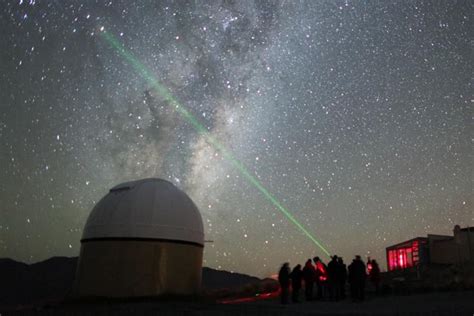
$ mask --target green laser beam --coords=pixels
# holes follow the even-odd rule
[[[148,84],[152,86],[159,95],[169,102],[172,107],[179,113],[225,158],[251,183],[282,213],[306,236],[316,245],[329,257],[331,255],[314,236],[294,217],[255,177],[250,174],[246,167],[209,133],[207,129],[197,120],[195,116],[179,103],[177,99],[170,93],[168,89],[159,82],[133,54],[129,51],[112,35],[105,31],[101,31],[102,36],[123,58],[129,62],[142,78],[146,80]]]

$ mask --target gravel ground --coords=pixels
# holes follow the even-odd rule
[[[348,300],[340,302],[303,302],[298,304],[280,305],[278,299],[272,299],[247,303],[221,305],[206,303],[174,302],[170,303],[150,302],[66,305],[47,308],[4,312],[0,315],[72,315],[76,316],[91,315],[128,315],[132,314],[145,315],[223,315],[227,316],[242,315],[360,315],[408,315],[412,316],[419,315],[474,315],[474,291],[462,291],[458,292],[446,292],[410,295],[411,296],[391,296],[370,298],[364,302],[355,303]]]

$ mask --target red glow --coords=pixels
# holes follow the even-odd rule
[[[279,289],[278,291],[266,293],[258,294],[252,297],[248,297],[232,299],[218,301],[218,303],[223,304],[237,304],[242,303],[253,302],[277,297],[281,294]]]
[[[319,260],[316,264],[316,268],[319,272],[320,275],[319,278],[322,282],[323,281],[327,280],[327,272],[325,267]]]
[[[404,262],[405,252],[404,254],[404,249],[400,249],[399,252],[398,256],[399,258],[399,265],[401,268],[405,268],[406,266],[406,264]]]
[[[415,265],[419,264],[419,240],[414,240],[410,245],[406,246],[396,249],[392,249],[387,251],[388,266],[389,271],[397,269],[403,269],[415,266]]]
[[[394,258],[394,250],[389,250],[388,253],[388,266],[389,270],[393,270],[396,269],[396,262]]]

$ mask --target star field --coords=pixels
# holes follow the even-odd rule
[[[472,190],[473,22],[474,4],[469,1],[226,1],[19,1],[0,2],[0,195],[0,256],[33,262],[60,255],[78,256],[83,225],[92,207],[113,185],[138,178],[157,177],[169,180],[189,194],[202,213],[207,239],[215,241],[206,245],[203,265],[260,276],[272,275],[284,260],[296,265],[322,252],[313,244],[184,119],[99,35],[104,31],[114,35],[209,131],[331,252],[349,261],[354,255],[371,256],[385,263],[385,247],[426,233],[451,234],[454,225],[473,226]]]

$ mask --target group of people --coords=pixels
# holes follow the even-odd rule
[[[287,305],[291,288],[291,300],[295,303],[299,302],[300,292],[304,285],[304,294],[306,301],[319,300],[326,300],[337,301],[346,298],[346,284],[349,283],[351,296],[354,301],[364,301],[366,280],[368,278],[373,283],[377,294],[379,290],[380,276],[380,271],[377,261],[368,259],[367,266],[362,260],[360,256],[355,256],[351,264],[347,267],[342,258],[334,255],[326,266],[319,257],[315,257],[306,261],[304,268],[299,263],[290,271],[289,263],[284,263],[279,271],[278,278],[281,289],[281,303]]]

